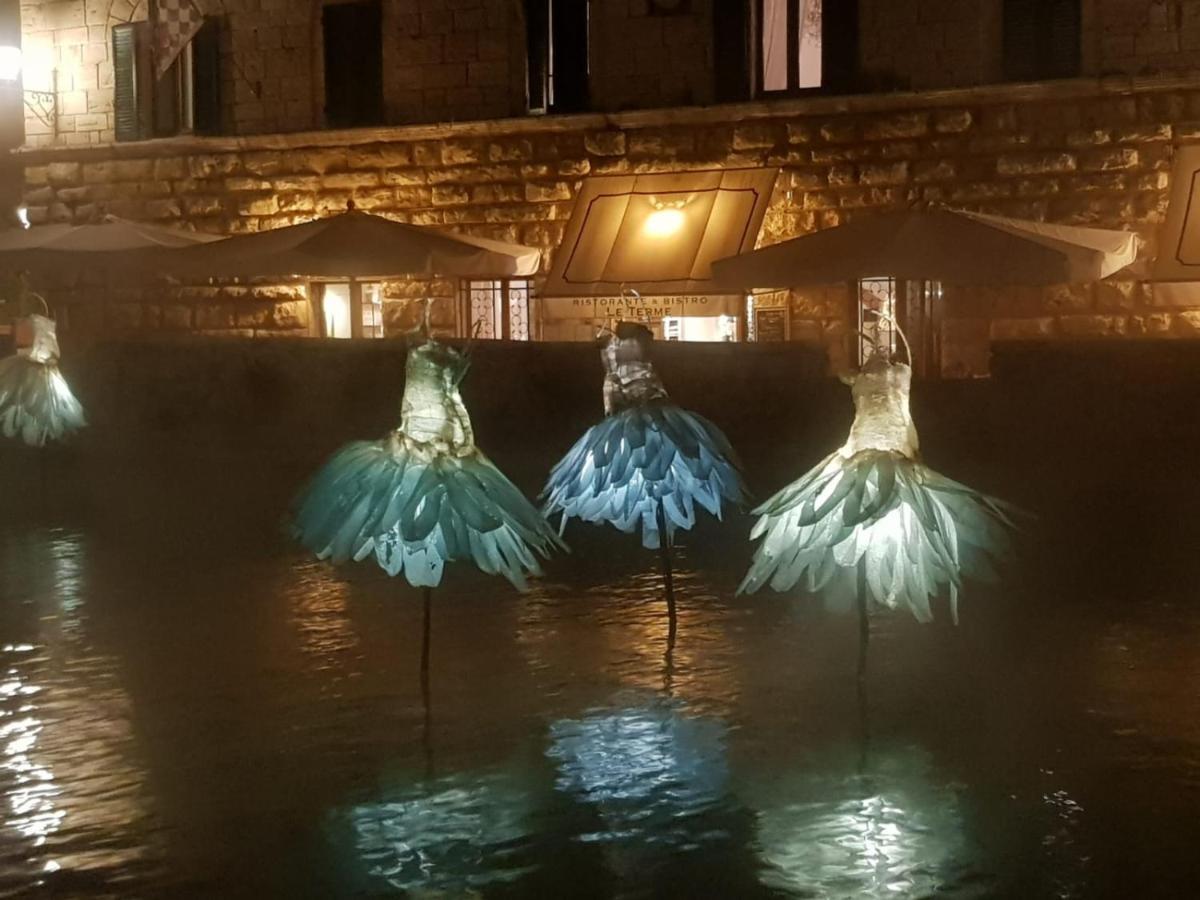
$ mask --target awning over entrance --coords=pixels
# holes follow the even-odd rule
[[[647,297],[670,299],[672,305],[706,306],[701,297],[730,293],[712,283],[711,262],[754,247],[777,175],[776,169],[744,169],[637,175],[596,176],[585,180],[541,296],[586,301],[592,309],[594,300],[620,300],[624,289],[638,292],[646,303],[655,304]],[[688,310],[685,314],[716,315]]]
[[[1171,184],[1171,194],[1166,222],[1161,231],[1156,261],[1153,268],[1154,281],[1200,281],[1200,146],[1184,146],[1176,149]]]

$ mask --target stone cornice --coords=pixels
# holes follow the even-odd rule
[[[594,130],[732,124],[754,120],[882,113],[945,107],[1079,100],[1176,91],[1200,91],[1200,72],[1183,75],[1091,78],[1046,82],[995,85],[927,91],[835,96],[814,96],[699,107],[684,107],[633,111],[373,127],[369,128],[211,137],[188,136],[84,146],[24,147],[9,152],[22,165],[81,160],[139,158],[267,150],[356,146],[366,144],[462,138],[488,138]]]

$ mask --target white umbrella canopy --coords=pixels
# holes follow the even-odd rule
[[[230,237],[207,246],[186,248],[161,254],[156,263],[160,270],[171,274],[213,277],[312,278],[382,278],[412,275],[479,277],[530,276],[538,271],[541,253],[534,248],[398,222],[357,211],[347,212],[297,225]]]
[[[726,287],[740,289],[779,289],[802,285],[825,284],[882,276],[965,285],[1040,285],[1101,280],[1135,262],[1140,238],[1131,232],[1050,224],[950,209],[892,211],[856,219],[848,223],[713,263],[714,280]]]

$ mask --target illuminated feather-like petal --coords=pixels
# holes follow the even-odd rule
[[[898,453],[867,450],[847,459],[835,453],[759,507],[763,512],[753,527],[752,538],[762,540],[739,591],[749,594],[768,584],[777,591],[787,591],[802,583],[810,592],[829,588],[838,571],[850,571],[865,564],[867,591],[873,603],[895,609],[908,609],[920,622],[931,619],[930,599],[946,589],[952,601],[952,614],[957,617],[957,595],[963,576],[991,576],[996,562],[1008,551],[1008,529],[1016,514],[1011,506],[971,490]]]
[[[444,378],[447,367],[457,373],[462,364],[453,351],[430,342],[410,352],[401,426],[381,441],[353,443],[339,450],[312,480],[294,505],[293,534],[319,557],[338,563],[372,556],[389,575],[403,574],[412,586],[433,587],[440,583],[447,562],[469,560],[486,573],[502,575],[519,588],[525,587],[527,575],[541,574],[534,553],[544,556],[564,545],[537,510],[473,443],[470,422],[457,391],[457,379]]]
[[[748,500],[739,465],[725,436],[707,419],[661,400],[620,410],[589,429],[554,467],[543,494],[545,515],[579,519],[596,524],[610,524],[624,532],[631,532],[641,523],[643,546],[655,550],[659,545],[657,518],[660,503],[666,516],[669,533],[694,527],[696,505],[719,517],[724,503],[742,506]],[[635,453],[614,449],[621,447],[635,448]]]
[[[9,438],[18,439],[31,446],[42,446],[49,440],[61,440],[86,425],[82,408],[53,360],[40,362],[19,354],[0,360],[0,433]]]

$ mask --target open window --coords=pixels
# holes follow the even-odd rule
[[[852,88],[857,67],[858,25],[857,0],[757,0],[757,90],[764,96],[794,94],[817,90],[836,91]]]
[[[382,0],[359,0],[354,2],[325,5],[322,12],[325,94],[325,121],[328,126],[336,128],[374,125],[383,123]]]
[[[527,46],[528,106],[530,113],[566,113],[586,110],[589,105],[589,0],[525,0],[525,13]]]
[[[526,279],[500,279],[496,280],[465,280],[460,283],[460,320],[466,328],[463,336],[485,339],[529,341],[532,337],[531,320],[531,283]]]
[[[152,51],[152,27],[149,21],[119,24],[112,28],[112,55],[114,66],[114,103],[115,137],[117,141],[132,141],[183,134],[219,134],[221,130],[220,61],[221,19],[209,17],[161,78],[155,78]]]

